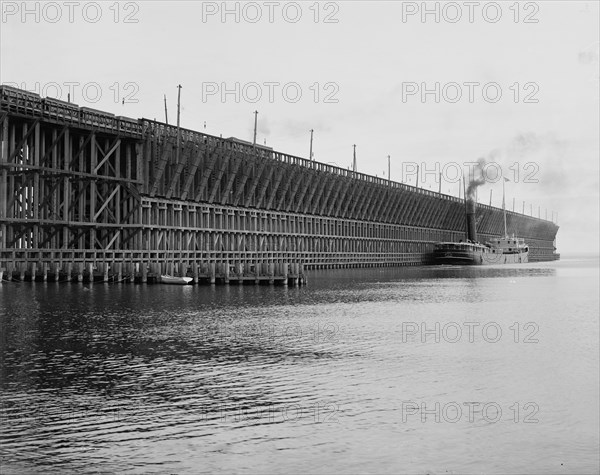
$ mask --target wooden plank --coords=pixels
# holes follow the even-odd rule
[[[239,153],[234,151],[231,155],[231,159],[234,163],[233,169],[229,173],[229,178],[222,194],[220,202],[224,205],[227,204],[231,204],[230,193],[231,195],[233,185],[238,178],[237,174],[241,165],[243,161],[242,157]]]
[[[166,195],[167,200],[171,198],[174,192],[176,185],[179,183],[181,174],[191,154],[192,147],[185,144],[183,148],[184,148],[183,153],[178,164],[169,184]]]
[[[94,223],[95,222],[102,212],[107,206],[120,188],[120,185],[117,185],[115,188],[100,208],[95,214],[93,218]]]
[[[200,182],[197,188],[194,201],[201,201],[203,195],[207,185],[211,174],[217,159],[223,152],[222,148],[216,146],[212,153],[208,158],[208,163],[206,164],[206,168],[202,171],[201,178]]]
[[[255,191],[257,187],[267,164],[267,160],[260,160],[259,168],[254,177],[244,205],[247,207],[249,207]],[[237,206],[237,201],[233,204]]]
[[[277,168],[278,169],[277,180],[274,185],[273,190],[271,191],[269,199],[265,206],[266,209],[271,209],[272,207],[273,202],[275,199],[278,191],[283,179],[284,173],[284,167],[278,165]],[[291,175],[290,178],[291,180]]]
[[[17,155],[21,150],[31,135],[35,130],[41,119],[37,117],[29,127],[27,131],[18,143],[17,143],[8,157],[7,162],[11,162]]]

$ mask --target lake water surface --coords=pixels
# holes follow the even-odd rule
[[[599,473],[599,259],[581,257],[546,263],[490,267],[431,267],[325,271],[311,272],[307,287],[231,286],[186,286],[29,283],[0,284],[0,450],[2,473],[307,473]]]

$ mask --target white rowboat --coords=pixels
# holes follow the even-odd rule
[[[190,277],[179,277],[168,275],[161,275],[160,279],[161,283],[165,284],[180,285],[186,285],[190,283],[193,279]]]

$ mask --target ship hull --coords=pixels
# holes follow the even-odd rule
[[[475,250],[475,251],[443,251],[435,250],[433,258],[434,264],[443,265],[494,265],[513,264],[528,263],[528,252],[514,253],[498,253]]]

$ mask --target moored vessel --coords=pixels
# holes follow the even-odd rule
[[[433,255],[434,264],[467,265],[514,264],[528,262],[529,252],[529,247],[522,238],[508,235],[506,221],[505,195],[503,188],[504,236],[485,243],[478,243],[476,227],[476,202],[471,193],[467,195],[466,204],[466,242],[439,242],[435,244]],[[470,185],[469,190],[475,189]]]
[[[164,284],[179,285],[186,285],[190,283],[193,279],[190,277],[180,277],[168,275],[161,275],[160,278],[160,282]]]
[[[496,240],[482,244],[477,242],[444,242],[436,243],[433,256],[435,264],[466,265],[516,264],[528,262],[528,258],[529,248],[523,239],[512,236],[505,236]]]

